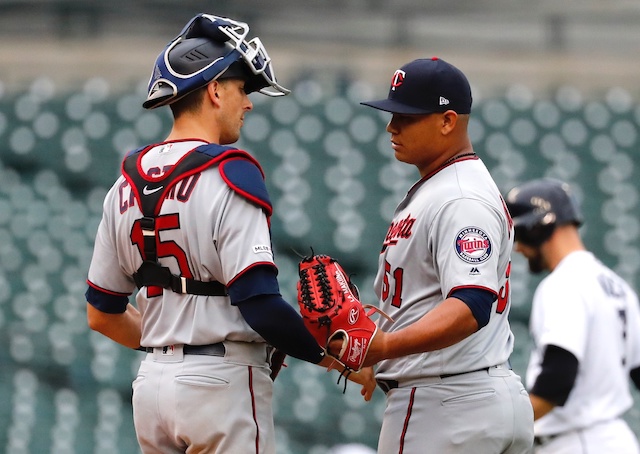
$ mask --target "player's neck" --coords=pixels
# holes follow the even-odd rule
[[[545,244],[546,248],[545,254],[548,267],[552,271],[562,260],[573,252],[586,250],[576,227],[569,225],[567,226],[559,226],[554,232],[550,240]]]
[[[217,128],[211,126],[211,124],[201,117],[196,117],[186,114],[176,119],[166,140],[199,139],[211,143],[219,143],[220,136]]]
[[[420,173],[422,178],[432,175],[438,172],[444,168],[454,163],[459,160],[466,159],[472,157],[476,155],[472,148],[470,147],[449,154],[443,159],[438,160],[434,165],[425,169],[420,169]]]

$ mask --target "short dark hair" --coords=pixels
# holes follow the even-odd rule
[[[202,105],[205,92],[207,89],[207,85],[205,85],[188,94],[182,98],[170,104],[169,106],[173,114],[173,118],[177,118],[186,113],[195,113]]]

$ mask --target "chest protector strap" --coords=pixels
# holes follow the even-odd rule
[[[206,282],[187,277],[174,275],[168,267],[163,266],[158,262],[157,251],[158,232],[156,228],[156,218],[160,211],[162,204],[170,190],[178,182],[226,159],[233,157],[248,157],[253,160],[246,152],[229,147],[225,147],[217,145],[208,145],[203,147],[199,147],[189,152],[174,165],[163,177],[151,179],[143,174],[140,162],[143,155],[151,148],[144,148],[133,152],[126,157],[122,165],[122,173],[129,183],[141,210],[144,216],[138,220],[142,231],[143,239],[143,262],[139,269],[134,273],[133,278],[138,288],[145,286],[156,286],[171,290],[177,293],[216,296],[225,296],[229,293],[222,283],[215,281]]]

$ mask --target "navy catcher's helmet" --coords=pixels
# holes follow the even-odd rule
[[[178,36],[172,40],[157,58],[148,86],[148,96],[142,107],[149,109],[170,104],[216,79],[236,77],[246,79],[245,92],[258,91],[269,96],[282,96],[291,92],[277,83],[271,60],[258,37],[246,41],[249,30],[248,24],[227,18],[206,14],[199,14],[189,21]]]
[[[583,220],[577,201],[568,184],[561,181],[549,178],[545,178],[530,181],[512,189],[506,196],[506,203],[514,222],[515,232],[515,240],[524,244],[536,247],[548,240],[557,226],[568,224],[581,225]]]

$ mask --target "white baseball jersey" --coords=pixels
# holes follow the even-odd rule
[[[375,376],[380,379],[402,380],[472,371],[501,364],[507,361],[512,351],[514,341],[508,321],[510,305],[509,282],[510,259],[513,241],[512,223],[499,191],[482,161],[475,157],[466,157],[458,160],[415,184],[397,208],[385,239],[379,259],[379,267],[374,286],[383,310],[396,321],[392,322],[381,317],[379,324],[381,329],[388,332],[399,330],[415,322],[437,306],[457,288],[482,288],[498,296],[493,305],[489,323],[471,336],[456,344],[440,350],[381,361]]]
[[[166,197],[160,211],[158,254],[160,264],[167,267],[176,275],[192,275],[194,280],[215,281],[227,285],[246,270],[258,264],[274,265],[267,217],[262,209],[234,191],[226,182],[218,166],[212,166],[179,182]],[[137,306],[142,314],[142,346],[157,347],[174,344],[203,345],[216,343],[225,340],[250,342],[263,340],[244,320],[237,307],[232,306],[227,296],[202,296],[164,291],[158,296],[149,296],[144,286],[136,295]],[[132,277],[142,263],[140,239],[133,234],[133,223],[143,216],[128,181],[122,175],[109,191],[104,202],[104,212],[96,237],[94,253],[88,275],[90,285],[112,294],[128,295],[137,290]],[[159,178],[189,151],[205,142],[188,140],[161,143],[145,152],[140,162],[143,174]],[[150,194],[156,189],[150,184],[142,192]]]
[[[546,346],[555,345],[573,353],[580,363],[576,381],[564,406],[555,408],[535,423],[536,435],[550,435],[588,427],[600,422],[615,419],[631,407],[632,403],[629,387],[629,370],[640,365],[640,311],[636,294],[624,281],[587,251],[576,251],[564,258],[553,271],[543,280],[535,291],[530,321],[530,329],[534,345],[527,372],[527,384],[531,388],[540,372],[542,358]]]

